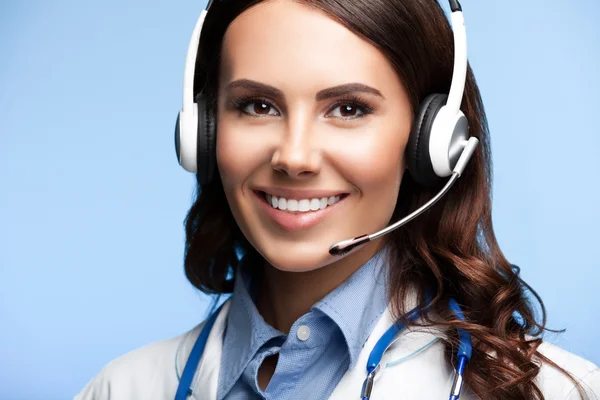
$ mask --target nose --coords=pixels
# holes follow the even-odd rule
[[[316,175],[320,171],[321,165],[321,155],[311,134],[311,123],[308,118],[290,118],[286,126],[285,132],[282,133],[281,140],[273,154],[271,161],[271,165],[274,170],[294,178],[303,178]]]

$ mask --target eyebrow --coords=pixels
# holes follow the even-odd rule
[[[318,102],[329,98],[337,97],[356,92],[359,92],[373,94],[383,99],[386,99],[379,90],[361,83],[348,83],[324,89],[318,92],[315,97]],[[256,90],[261,91],[267,95],[280,98],[284,97],[283,92],[275,87],[255,81],[246,79],[241,79],[230,82],[225,89],[228,92],[233,89],[239,87],[251,90]]]

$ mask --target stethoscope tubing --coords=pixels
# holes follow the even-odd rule
[[[211,330],[223,305],[221,305],[209,318],[206,322],[191,351],[181,376],[175,398],[175,400],[185,400],[188,395],[192,394],[192,388],[191,390],[192,381],[205,348]]]
[[[367,376],[363,384],[360,398],[363,400],[370,400],[371,394],[374,387],[376,376],[380,373],[381,367],[381,361],[384,354],[399,337],[398,334],[407,328],[404,323],[399,321],[388,329],[377,342],[370,354],[366,365]],[[457,353],[456,362],[457,366],[453,383],[449,397],[450,400],[458,400],[462,391],[463,377],[464,372],[472,354],[472,346],[471,335],[463,329],[457,328],[460,342]],[[449,307],[453,314],[462,321],[466,320],[462,310],[456,301],[452,297],[449,300]],[[406,314],[405,319],[411,322],[417,319],[422,314],[418,307]],[[428,299],[427,304],[431,303]]]

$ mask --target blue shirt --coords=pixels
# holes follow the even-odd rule
[[[248,267],[242,264],[237,272],[224,338],[217,395],[217,400],[260,399],[292,399],[305,398],[324,399],[329,397],[347,370],[354,367],[360,352],[377,321],[386,308],[388,301],[386,280],[387,248],[383,248],[337,288],[311,307],[310,311],[294,322],[287,336],[266,323],[258,311],[251,295],[251,277]],[[276,369],[265,391],[258,387],[257,372],[264,359],[278,353],[279,357]]]

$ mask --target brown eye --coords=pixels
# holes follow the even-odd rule
[[[251,116],[257,116],[278,115],[278,113],[274,107],[268,103],[264,101],[258,100],[249,100],[241,104],[239,108],[242,112]]]
[[[361,105],[345,102],[334,107],[329,114],[329,116],[337,118],[346,119],[354,119],[362,117],[371,112],[371,110]]]
[[[254,112],[257,114],[269,114],[269,111],[270,107],[268,104],[257,102],[255,102],[254,105]]]
[[[340,106],[340,113],[342,117],[351,117],[356,115],[357,109],[357,108],[351,105],[342,105],[344,106]]]

